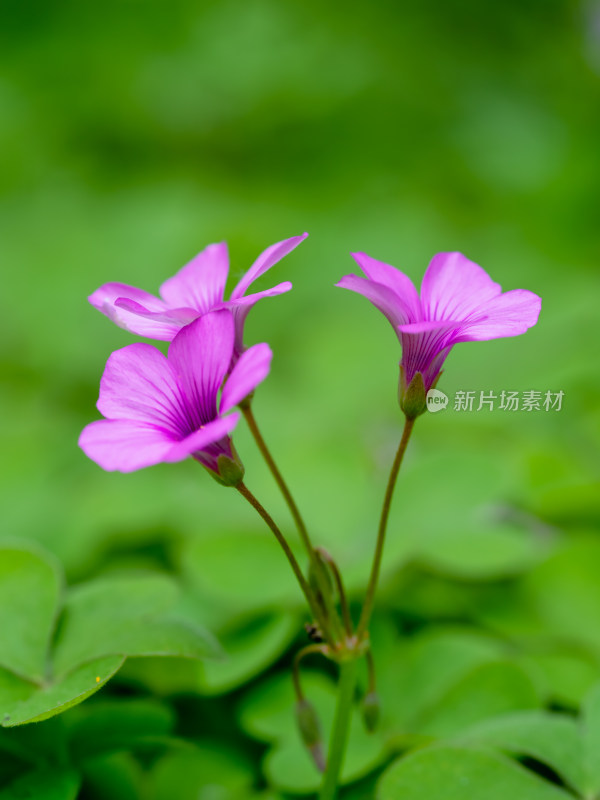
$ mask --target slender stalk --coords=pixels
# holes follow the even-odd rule
[[[304,694],[301,687],[300,676],[300,662],[309,655],[318,653],[327,657],[328,649],[327,645],[313,644],[305,647],[296,653],[293,663],[292,673],[294,688],[298,702],[305,700],[304,699]]]
[[[357,630],[357,638],[360,640],[367,630],[373,608],[377,584],[380,570],[388,518],[395,485],[404,454],[414,425],[415,420],[406,418],[400,443],[390,472],[381,513],[374,558],[363,607]]]
[[[335,800],[347,744],[355,689],[356,685],[357,659],[340,662],[339,691],[334,723],[331,735],[325,775],[319,796],[319,800]]]
[[[250,431],[289,508],[304,546],[308,554],[314,576],[320,587],[322,595],[326,597],[326,577],[323,573],[323,568],[316,556],[306,525],[295,501],[261,433],[253,413],[250,401],[245,401],[240,406]],[[332,643],[335,635],[330,629],[328,618],[328,610],[325,610],[320,617],[324,636]],[[330,621],[333,628],[337,627],[335,613]]]
[[[328,552],[323,547],[318,547],[317,551],[329,566],[334,576],[338,592],[344,625],[347,636],[352,636],[353,626],[348,603],[341,574],[336,563]]]
[[[266,523],[273,533],[284,551],[312,612],[325,634],[327,633],[328,629],[323,619],[320,607],[315,598],[312,590],[304,575],[298,562],[290,548],[288,543],[283,534],[267,511],[245,485],[242,481],[236,487],[240,493],[254,508]]]
[[[240,406],[249,428],[262,455],[279,487],[293,517],[304,545],[310,553],[313,549],[307,529],[300,512],[289,489],[266,444],[259,429],[250,404],[250,403]]]

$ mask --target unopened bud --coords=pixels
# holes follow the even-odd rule
[[[422,374],[418,371],[407,386],[404,368],[401,365],[400,370],[399,395],[399,403],[403,412],[409,420],[413,420],[425,412],[426,408],[426,393]]]
[[[296,717],[299,730],[304,744],[308,750],[318,770],[324,773],[326,765],[323,750],[320,723],[316,711],[311,703],[308,700],[304,699],[298,702],[296,706]]]
[[[378,694],[371,690],[363,699],[361,708],[364,724],[366,729],[369,733],[373,733],[376,729],[378,725],[380,713],[380,703]]]

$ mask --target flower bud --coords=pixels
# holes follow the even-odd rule
[[[399,403],[402,410],[409,420],[413,420],[425,412],[426,408],[426,393],[422,373],[416,372],[409,385],[406,385],[406,378],[404,369],[401,365],[400,370],[399,395]]]
[[[380,713],[380,703],[378,694],[374,691],[370,691],[363,699],[361,708],[364,724],[366,729],[369,733],[373,733],[376,729],[378,725]]]
[[[302,699],[296,705],[296,718],[299,730],[304,744],[308,750],[318,770],[324,772],[326,766],[322,743],[322,739],[319,719],[313,705],[307,699]]]

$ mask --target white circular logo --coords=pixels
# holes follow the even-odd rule
[[[426,401],[428,411],[435,413],[446,408],[449,397],[442,392],[436,389],[431,389],[427,392]]]

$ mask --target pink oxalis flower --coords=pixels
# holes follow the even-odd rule
[[[235,323],[229,310],[222,310],[204,315],[182,329],[175,337],[166,356],[153,346],[145,343],[134,343],[114,352],[109,358],[101,381],[98,408],[105,418],[91,423],[82,432],[78,443],[88,456],[106,470],[128,472],[162,462],[175,462],[192,455],[216,476],[233,484],[241,480],[243,472],[229,435],[238,422],[239,412],[227,413],[253,391],[269,372],[272,354],[268,344],[257,344],[244,352],[229,375],[218,401],[218,395],[229,368],[234,347]]]
[[[442,366],[452,347],[459,342],[484,340],[519,335],[537,323],[542,299],[528,290],[516,289],[503,293],[500,285],[494,282],[482,268],[458,252],[436,254],[430,263],[422,280],[420,296],[411,280],[399,270],[364,253],[351,254],[367,277],[363,278],[353,274],[345,276],[337,285],[364,295],[383,313],[393,326],[402,346],[401,368],[403,389],[409,386],[417,373],[421,373],[426,392],[434,385],[440,374]]]
[[[229,299],[224,300],[224,292],[229,270],[227,243],[210,244],[160,287],[160,298],[137,288],[119,283],[108,283],[103,285],[88,298],[90,303],[119,326],[135,334],[154,339],[171,341],[183,327],[207,312],[229,307],[235,319],[235,338],[233,362],[244,352],[243,337],[244,322],[250,309],[261,298],[281,294],[293,288],[291,282],[283,282],[270,289],[250,294],[245,294],[253,282],[299,245],[309,235],[305,233],[273,244],[260,255],[234,288]]]

